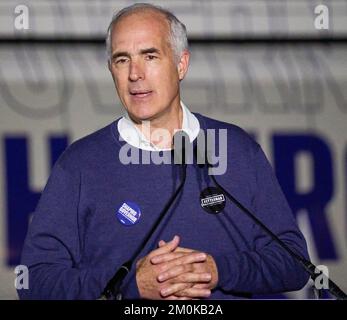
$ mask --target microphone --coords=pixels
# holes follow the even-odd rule
[[[107,284],[98,300],[122,300],[121,287],[124,279],[129,272],[136,258],[145,247],[158,227],[160,223],[176,199],[183,189],[186,179],[186,169],[187,165],[186,156],[186,144],[190,141],[188,135],[182,130],[175,132],[173,139],[173,156],[175,164],[181,164],[181,182],[176,190],[169,199],[150,230],[149,231],[143,241],[128,261],[124,262]]]
[[[314,272],[319,269],[310,261],[296,253],[289,247],[276,235],[249,210],[244,206],[224,188],[220,185],[216,179],[215,175],[213,173],[210,175],[216,187],[220,189],[226,195],[228,199],[238,207],[244,213],[259,226],[276,242],[286,251],[290,254],[292,258],[296,260],[310,276],[313,281],[320,275],[323,273],[328,281],[328,291],[339,300],[347,300],[347,295],[327,276],[321,271],[318,273]],[[205,144],[205,158],[207,167],[213,169],[213,165],[209,162],[207,154],[207,141]],[[196,148],[197,155],[200,151]]]

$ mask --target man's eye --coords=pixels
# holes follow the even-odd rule
[[[127,59],[124,58],[116,60],[116,64],[123,64],[127,62]]]
[[[153,59],[158,58],[154,55],[148,55],[146,56],[147,60],[155,60]]]

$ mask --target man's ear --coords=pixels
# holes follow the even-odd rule
[[[110,59],[108,59],[107,63],[109,71],[111,72],[111,66]]]
[[[189,65],[190,53],[188,50],[184,50],[181,55],[180,59],[177,65],[178,74],[179,76],[179,80],[183,80],[188,70]]]

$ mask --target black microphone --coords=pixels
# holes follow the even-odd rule
[[[128,261],[124,262],[107,284],[100,297],[98,300],[122,300],[121,288],[123,281],[126,276],[130,271],[133,264],[136,258],[145,247],[158,227],[160,223],[173,204],[177,197],[183,189],[186,179],[186,169],[187,165],[186,156],[186,145],[188,144],[189,140],[188,134],[181,130],[175,133],[173,139],[173,156],[175,164],[181,164],[181,181],[178,187],[174,193],[169,199],[155,222],[138,248],[131,257]]]
[[[209,162],[207,150],[207,142],[205,139],[205,160],[208,168],[211,168],[212,173],[210,175],[216,187],[220,189],[227,197],[234,204],[251,219],[263,230],[276,242],[294,258],[303,268],[310,276],[313,281],[320,275],[323,273],[328,281],[328,291],[339,300],[347,300],[347,295],[326,275],[321,271],[318,273],[316,273],[317,268],[312,262],[301,256],[296,253],[291,249],[276,235],[249,210],[244,206],[224,188],[219,184],[215,177],[213,173],[213,165]],[[199,151],[197,147],[196,148],[197,155]]]

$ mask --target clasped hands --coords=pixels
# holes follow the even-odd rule
[[[185,248],[179,247],[180,238],[176,235],[170,242],[160,241],[158,248],[152,251],[146,256],[139,260],[136,265],[136,279],[138,288],[141,298],[148,299],[189,300],[209,297],[213,288],[215,288],[218,282],[218,273],[216,263],[211,255],[201,252]]]

